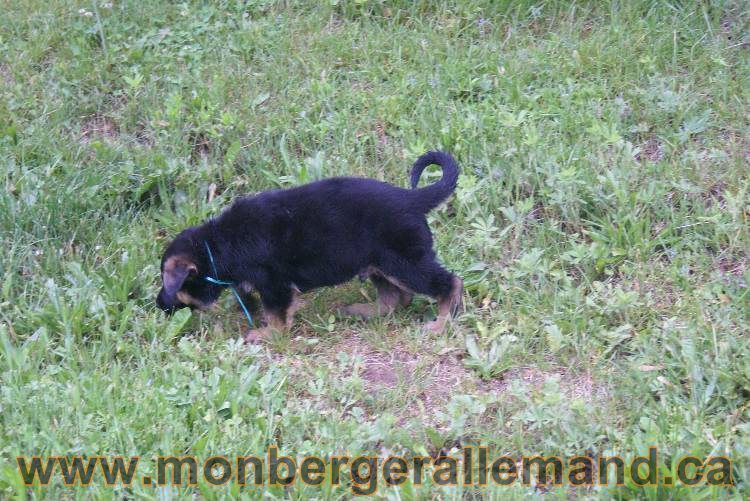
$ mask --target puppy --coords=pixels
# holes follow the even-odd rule
[[[460,306],[463,284],[461,279],[444,269],[436,260],[431,233],[425,215],[449,197],[456,187],[459,169],[453,157],[445,152],[431,151],[418,158],[411,171],[411,189],[405,189],[375,180],[343,177],[326,179],[290,189],[266,191],[255,196],[242,197],[220,215],[201,225],[184,230],[168,245],[161,262],[162,287],[156,304],[167,313],[186,306],[203,310],[214,304],[225,287],[208,278],[236,284],[248,294],[253,288],[260,294],[267,326],[250,331],[245,338],[248,343],[260,340],[272,329],[288,329],[299,303],[297,295],[313,289],[343,283],[358,275],[369,277],[377,288],[377,304],[353,304],[342,309],[346,313],[363,317],[392,312],[397,306],[408,306],[414,293],[427,294],[438,301],[438,317],[425,325],[428,330],[440,331]],[[431,185],[417,189],[421,173],[431,163],[442,167],[442,179]]]

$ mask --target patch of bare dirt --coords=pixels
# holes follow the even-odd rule
[[[514,382],[520,382],[528,386],[533,390],[541,389],[548,380],[555,379],[566,399],[577,399],[592,403],[609,398],[610,393],[607,386],[594,380],[588,371],[579,374],[571,375],[567,369],[560,367],[547,370],[542,370],[538,368],[526,367],[511,369],[503,374],[503,378],[498,378],[482,383],[481,387],[486,394],[506,394]]]
[[[582,40],[586,40],[589,36],[591,33],[594,26],[594,22],[591,20],[586,19],[582,25],[579,34]]]
[[[747,25],[748,20],[750,16],[748,16],[745,2],[736,2],[736,5],[732,5],[726,9],[720,23],[721,34],[726,38],[731,47],[739,47],[750,48],[750,37],[743,28]]]
[[[411,418],[421,417],[427,425],[435,425],[437,411],[444,410],[454,394],[467,392],[476,387],[474,374],[463,366],[461,360],[454,356],[444,356],[436,357],[428,354],[420,355],[401,350],[386,351],[377,349],[353,333],[326,351],[330,354],[327,358],[335,358],[335,354],[341,352],[347,353],[353,359],[360,358],[359,374],[368,393],[384,399],[392,398],[395,392],[407,402],[399,416],[399,423]]]
[[[400,383],[411,384],[413,380],[413,372],[418,360],[414,355],[404,352],[387,353],[379,352],[371,352],[362,354],[364,366],[361,375],[364,380],[368,390],[375,392],[383,388],[393,389]]]
[[[11,69],[9,65],[4,63],[0,63],[0,79],[5,85],[10,86],[15,82]]]
[[[657,162],[662,160],[664,157],[664,150],[663,145],[656,137],[652,137],[640,146],[640,151],[636,156],[636,160],[641,161]]]
[[[331,17],[327,25],[324,29],[324,32],[327,34],[334,35],[339,33],[342,29],[344,25],[344,21],[342,19],[335,17]]]
[[[388,135],[385,129],[385,125],[382,121],[377,121],[375,125],[375,131],[378,139],[378,143],[382,149],[383,148],[387,147],[389,142]]]
[[[730,157],[738,156],[743,160],[750,163],[750,136],[733,131],[723,130],[719,137],[718,144],[722,145],[722,151]]]
[[[545,370],[530,367],[510,369],[500,377],[487,381],[483,380],[473,371],[465,367],[460,356],[453,353],[444,355],[416,354],[403,351],[378,350],[352,332],[339,343],[318,354],[326,359],[335,359],[336,353],[345,352],[353,359],[360,359],[358,369],[366,390],[377,399],[402,398],[405,404],[397,416],[400,424],[409,419],[419,418],[426,426],[441,427],[440,416],[446,409],[453,396],[459,394],[475,395],[479,398],[488,398],[495,402],[510,401],[515,398],[508,390],[518,380],[532,391],[541,389],[548,380],[554,378],[567,400],[577,399],[592,403],[608,399],[610,394],[608,386],[595,380],[588,371],[573,375],[565,368],[561,367]]]
[[[631,288],[638,293],[650,297],[653,302],[652,304],[655,309],[659,311],[668,311],[672,309],[677,301],[679,296],[679,288],[675,286],[673,282],[662,275],[658,272],[658,280],[647,280],[643,281],[637,280],[633,280]],[[653,270],[659,270],[660,273],[666,264],[652,259],[649,263]]]
[[[195,161],[200,159],[204,159],[210,154],[212,147],[210,139],[205,135],[201,133],[191,135],[190,141],[192,148],[192,160]]]
[[[357,91],[370,93],[373,89],[373,85],[371,81],[367,80],[355,80],[351,82],[351,89]]]
[[[99,140],[112,141],[116,140],[119,134],[117,125],[112,119],[106,116],[98,114],[95,114],[86,118],[82,125],[80,138],[81,142],[86,143],[99,139]]]
[[[436,410],[445,408],[453,395],[476,385],[476,378],[473,373],[466,369],[461,360],[454,356],[446,356],[440,358],[434,366],[427,381],[424,382],[419,398],[420,398],[426,414],[430,416],[434,416]]]
[[[414,380],[414,373],[418,360],[417,356],[404,351],[398,351],[388,352],[375,349],[357,335],[352,333],[344,338],[339,344],[333,346],[328,350],[332,359],[338,352],[344,352],[353,359],[360,358],[362,362],[360,369],[360,374],[368,391],[375,393],[396,388],[401,384],[411,385]]]
[[[717,268],[725,275],[731,275],[737,277],[742,277],[750,267],[750,263],[748,262],[748,258],[744,257],[730,256],[724,256],[717,260]]]
[[[718,181],[709,186],[703,196],[704,203],[706,207],[711,207],[716,203],[719,207],[723,208],[725,204],[725,200],[724,193],[726,189],[727,185],[724,181]]]
[[[154,146],[155,142],[153,131],[148,128],[145,124],[139,123],[134,134],[134,138],[137,144],[143,147],[147,148],[151,148]]]

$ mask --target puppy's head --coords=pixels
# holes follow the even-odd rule
[[[177,309],[187,307],[196,308],[202,310],[208,309],[218,299],[221,288],[206,281],[204,277],[211,274],[203,242],[195,228],[190,228],[180,233],[168,246],[162,259],[161,265],[162,287],[156,299],[157,306],[166,312],[170,313]]]

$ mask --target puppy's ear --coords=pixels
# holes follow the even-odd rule
[[[192,273],[197,273],[197,266],[190,260],[184,256],[171,256],[165,262],[162,276],[164,292],[170,297],[174,297],[177,292],[182,286],[186,278]]]

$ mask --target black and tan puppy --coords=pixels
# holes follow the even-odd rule
[[[202,225],[185,229],[167,247],[161,266],[163,286],[157,298],[157,305],[166,311],[188,306],[204,310],[215,302],[224,288],[205,279],[210,277],[234,283],[247,292],[254,289],[260,294],[267,326],[250,332],[245,339],[252,342],[266,335],[269,328],[285,329],[289,327],[298,304],[298,294],[315,288],[343,283],[358,275],[368,275],[379,291],[376,305],[356,304],[344,308],[345,312],[366,317],[374,314],[391,312],[397,305],[408,305],[414,293],[427,294],[438,301],[438,318],[425,326],[438,332],[460,305],[463,281],[442,267],[436,260],[431,233],[425,215],[442,202],[455,190],[459,167],[450,154],[435,151],[426,153],[415,162],[411,175],[412,189],[405,189],[375,180],[355,178],[330,178],[291,189],[267,191],[251,197],[242,197],[221,214]],[[431,164],[440,165],[443,171],[441,180],[429,186],[417,188],[421,172]],[[207,249],[211,249],[218,276],[214,276]]]

